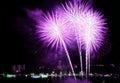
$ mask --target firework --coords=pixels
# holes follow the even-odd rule
[[[39,35],[40,39],[44,41],[46,45],[51,46],[51,47],[56,49],[56,50],[64,48],[66,54],[71,68],[72,70],[73,75],[75,76],[74,70],[71,62],[69,54],[67,50],[67,44],[68,46],[71,42],[71,36],[70,31],[71,33],[70,29],[66,28],[68,27],[67,22],[68,21],[64,18],[62,17],[65,17],[64,13],[59,11],[60,12],[55,11],[54,12],[50,12],[43,16],[41,21],[40,22],[38,26],[37,24],[38,29],[38,33],[41,35]]]
[[[92,4],[86,3],[82,3],[81,1],[75,2],[77,1],[70,1],[68,2],[64,5],[62,5],[63,9],[66,13],[66,17],[68,20],[70,24],[74,29],[77,43],[79,51],[80,58],[81,64],[81,69],[82,67],[82,61],[81,48],[85,49],[86,53],[86,78],[90,72],[90,53],[97,51],[97,49],[99,49],[102,44],[102,43],[104,39],[104,35],[106,31],[106,27],[104,26],[105,24],[105,20],[103,19],[103,15],[97,11],[94,11],[94,10],[91,5]]]
[[[81,17],[83,16],[82,15],[81,12],[85,11],[85,7],[84,4],[83,4],[79,1],[69,1],[64,4],[62,4],[62,7],[63,9],[66,13],[66,19],[68,19],[70,26],[71,24],[73,29],[74,28],[75,37],[77,45],[80,58],[81,73],[83,73],[83,66],[82,59],[82,55],[81,51],[82,53],[82,47],[81,49],[83,42],[82,44],[82,40],[81,42],[82,38],[83,34],[82,34],[84,29],[82,27],[81,22],[82,24],[82,19],[85,19]]]
[[[66,17],[65,16],[62,12],[61,14],[57,12],[50,12],[52,13],[47,13],[47,15],[44,15],[40,23],[39,24],[38,26],[37,24],[38,30],[37,32],[41,35],[39,35],[40,39],[41,39],[48,45],[46,46],[51,46],[53,48],[57,48],[55,49],[59,48],[57,47],[62,48],[62,42],[60,38],[62,38],[64,40],[67,45],[71,44],[71,40],[72,40],[71,36],[73,36],[69,33],[73,30],[68,29],[67,26],[68,28],[67,24],[67,20],[62,17]]]
[[[89,74],[90,70],[90,53],[93,53],[98,50],[101,46],[104,40],[104,34],[106,33],[105,20],[104,18],[103,20],[103,16],[98,12],[91,10],[88,11],[88,12],[84,14],[85,18],[84,16],[84,22],[83,20],[84,24],[84,27],[85,31],[84,32],[83,41],[85,45],[86,53],[86,65],[89,65],[87,66],[86,67],[86,72],[88,72]]]
[[[44,44],[53,48],[57,50],[62,49],[64,49],[68,59],[70,66],[72,70],[73,75],[75,75],[74,72],[70,58],[67,48],[67,46],[71,46],[74,44],[72,43],[74,39],[73,38],[75,37],[79,53],[80,59],[81,68],[81,72],[83,72],[82,53],[82,49],[84,49],[86,53],[86,79],[90,72],[90,54],[93,53],[98,50],[101,46],[104,40],[104,37],[106,33],[105,20],[100,12],[94,10],[91,5],[90,3],[85,3],[80,0],[72,0],[74,1],[69,1],[64,4],[60,4],[63,6],[57,6],[57,8],[51,12],[46,13],[48,14],[43,14],[43,11],[38,20],[37,17],[33,19],[37,20],[37,25],[36,24],[37,30],[38,35],[39,33],[39,37],[43,42],[44,40]],[[34,15],[36,16],[36,14]]]

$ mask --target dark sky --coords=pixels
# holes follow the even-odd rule
[[[28,46],[31,44],[34,44],[34,38],[31,40],[31,35],[33,36],[31,32],[31,34],[27,34],[30,31],[28,30],[27,30],[28,32],[23,32],[24,34],[20,33],[25,30],[21,30],[20,28],[20,32],[18,28],[24,24],[22,23],[26,22],[26,21],[26,17],[28,19],[26,15],[25,11],[23,11],[23,8],[33,9],[35,8],[39,8],[45,10],[47,10],[51,8],[56,4],[60,4],[58,3],[66,1],[64,0],[33,0],[29,1],[23,0],[18,0],[11,2],[12,1],[7,1],[3,0],[5,1],[1,3],[4,5],[0,7],[3,8],[0,10],[1,12],[0,16],[2,17],[0,19],[1,21],[2,22],[0,26],[0,33],[2,37],[0,37],[0,65],[17,64],[28,63],[32,63],[32,60],[34,60],[34,57],[32,51],[28,53],[28,49],[33,48],[37,48],[33,46]],[[105,58],[103,62],[106,63],[120,63],[120,58],[119,60],[120,52],[119,54],[120,46],[120,32],[119,25],[118,10],[116,10],[115,6],[112,5],[116,5],[117,2],[114,2],[114,0],[94,0],[93,4],[95,8],[101,11],[105,16],[106,19],[107,17],[107,21],[110,32],[109,33],[109,40],[111,44],[111,50],[107,57]],[[16,26],[17,24],[16,19],[17,21],[20,19],[25,19],[25,21],[24,22],[21,22],[20,20],[19,26]],[[29,24],[29,27],[30,26],[32,27],[33,26]],[[28,20],[27,21],[29,23]],[[30,39],[31,41],[29,41]],[[28,44],[29,42],[30,44]],[[34,33],[34,30],[33,31]]]

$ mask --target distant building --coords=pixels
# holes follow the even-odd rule
[[[25,71],[26,67],[25,69],[25,64],[21,64],[23,65],[19,64],[17,65],[13,65],[12,68],[13,73],[18,73],[24,71]]]

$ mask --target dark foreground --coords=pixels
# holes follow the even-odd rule
[[[17,83],[21,82],[19,83],[23,82],[24,83],[26,82],[27,83],[31,82],[29,83],[33,82],[31,83],[120,83],[120,78],[116,76],[112,77],[97,77],[93,76],[95,77],[90,77],[89,80],[85,80],[84,78],[77,77],[77,78],[76,82],[73,77],[71,77],[67,76],[69,77],[60,78],[56,77],[52,78],[53,77],[45,78],[31,78],[29,77],[25,78],[27,77],[22,77],[8,78],[0,78],[0,83],[13,83],[13,82]]]

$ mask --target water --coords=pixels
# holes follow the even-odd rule
[[[105,78],[101,77],[103,78],[99,77],[93,77],[89,79],[91,80],[80,79],[79,77],[75,82],[74,78],[67,77],[65,78],[54,78],[40,79],[42,78],[38,79],[26,78],[18,77],[20,78],[0,78],[0,83],[5,83],[6,81],[13,82],[27,82],[28,83],[29,81],[35,83],[39,82],[40,83],[120,83],[120,79],[118,78],[113,78],[115,77],[111,78],[107,78],[103,77]]]

